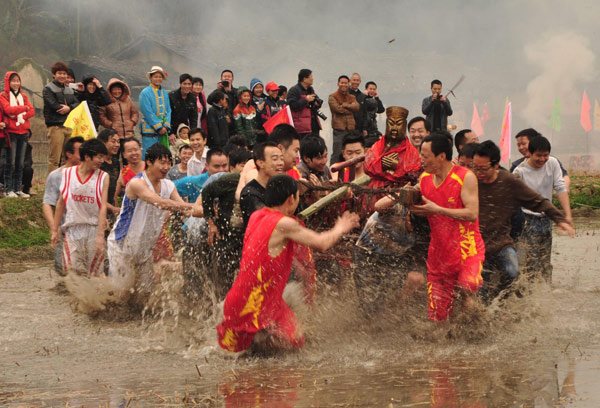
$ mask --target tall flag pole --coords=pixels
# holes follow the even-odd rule
[[[483,136],[484,135],[484,131],[482,123],[475,103],[473,103],[473,112],[471,124],[471,130],[479,137]]]
[[[509,101],[506,106],[505,111],[502,127],[502,136],[500,141],[501,157],[501,161],[506,164],[510,163],[509,162],[511,150],[511,138],[512,116],[512,111],[511,104]]]
[[[595,100],[594,113],[594,130],[599,131],[600,131],[600,105],[597,99]]]
[[[590,115],[591,105],[587,95],[586,91],[584,90],[582,98],[581,109],[580,119],[580,123],[584,130],[588,132],[592,129],[592,125]]]
[[[550,126],[554,131],[559,132],[561,131],[562,127],[562,125],[560,115],[561,107],[558,95],[556,95],[555,100],[550,119]]]
[[[489,110],[487,102],[486,102],[482,110],[481,119],[482,126],[485,127],[486,122],[491,119],[491,115]]]

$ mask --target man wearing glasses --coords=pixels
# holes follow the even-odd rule
[[[559,229],[565,231],[569,236],[574,237],[575,231],[562,214],[550,201],[529,187],[519,178],[499,168],[500,156],[500,149],[493,142],[489,140],[476,145],[472,163],[468,165],[477,177],[479,186],[478,192],[479,200],[479,225],[486,251],[482,274],[484,281],[484,285],[480,293],[485,301],[489,301],[504,290],[509,288],[511,284],[519,275],[519,267],[513,240],[510,235],[511,227],[511,214],[520,207],[539,213],[543,213],[550,218],[557,224]],[[497,281],[496,285],[491,283]]]

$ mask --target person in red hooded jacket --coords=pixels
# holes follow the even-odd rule
[[[4,113],[4,122],[6,126],[4,130],[6,134],[6,142],[5,147],[7,156],[4,171],[4,192],[6,197],[19,197],[28,198],[29,195],[21,191],[25,154],[26,153],[27,141],[30,135],[30,126],[29,119],[34,116],[34,109],[27,96],[21,92],[21,79],[18,72],[10,71],[5,74],[4,81],[4,90],[0,95],[0,105]]]

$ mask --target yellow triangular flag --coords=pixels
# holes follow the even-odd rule
[[[595,100],[594,113],[593,112],[594,120],[594,130],[599,131],[600,131],[600,105],[598,101],[599,100]]]
[[[88,106],[87,101],[84,101],[75,108],[69,114],[63,125],[64,126],[72,129],[71,137],[80,136],[87,140],[94,138],[96,138],[97,134]]]

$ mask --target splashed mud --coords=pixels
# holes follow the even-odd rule
[[[289,407],[298,406],[431,406],[436,407],[599,406],[600,396],[597,386],[600,376],[600,279],[600,223],[588,220],[579,226],[577,239],[555,236],[553,257],[554,269],[553,285],[535,284],[523,298],[514,296],[474,313],[459,312],[450,323],[441,325],[426,321],[425,293],[418,293],[411,299],[391,299],[375,317],[363,318],[351,282],[320,293],[315,306],[296,309],[308,342],[302,351],[285,355],[229,354],[218,347],[214,328],[218,321],[219,304],[213,299],[205,304],[190,304],[182,293],[183,282],[178,264],[163,264],[157,269],[158,287],[143,312],[114,306],[104,310],[92,301],[86,306],[95,313],[82,313],[82,304],[68,293],[46,266],[0,275],[0,406],[99,406],[122,407],[173,406]],[[94,287],[67,281],[67,287],[84,298],[107,300],[89,295]],[[296,296],[293,291],[286,299],[291,303]]]

